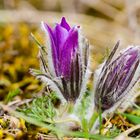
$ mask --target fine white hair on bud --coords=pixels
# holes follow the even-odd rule
[[[123,102],[131,95],[130,92],[132,89],[138,82],[140,78],[140,46],[128,46],[128,48],[120,52],[120,53],[114,60],[113,57],[117,50],[119,45],[119,42],[117,42],[117,43],[110,54],[108,58],[96,73],[96,77],[98,74],[98,78],[96,78],[95,88],[95,98],[94,98],[96,110],[97,109],[101,108],[102,111],[105,111],[113,108],[113,110],[114,110]]]

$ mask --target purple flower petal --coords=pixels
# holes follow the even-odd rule
[[[58,58],[57,49],[55,41],[55,37],[51,28],[45,23],[43,23],[43,25],[45,29],[48,33],[50,39],[51,47],[50,49],[52,49],[52,53],[53,61],[55,69],[56,75],[58,72],[58,65],[57,61],[58,63]]]
[[[57,24],[54,30],[55,42],[57,50],[58,60],[60,60],[61,53],[63,49],[64,44],[69,34],[67,30],[58,24]]]
[[[74,56],[75,52],[76,54],[76,50],[78,47],[78,32],[77,28],[74,28],[70,30],[69,35],[63,47],[63,48],[60,60],[61,64],[61,71],[63,76],[68,76],[69,78],[70,72],[70,68],[72,56]]]
[[[71,29],[69,25],[66,21],[65,17],[63,17],[61,21],[60,26],[64,27],[68,32],[70,29]]]

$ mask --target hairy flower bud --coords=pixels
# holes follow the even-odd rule
[[[118,42],[111,53],[109,57],[105,62],[102,67],[99,71],[98,78],[96,82],[95,89],[95,104],[96,108],[99,108],[100,105],[103,111],[112,108],[115,104],[123,102],[125,99],[126,101],[125,96],[126,98],[129,96],[129,92],[134,86],[138,81],[140,78],[140,47],[138,46],[130,46],[119,54],[114,60],[113,57],[119,45],[119,42]]]

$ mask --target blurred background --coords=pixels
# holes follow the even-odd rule
[[[6,94],[11,90],[18,88],[22,90],[20,98],[26,98],[30,97],[33,92],[37,93],[41,89],[41,85],[34,77],[29,74],[29,68],[38,68],[39,66],[37,56],[38,49],[37,46],[30,36],[31,32],[44,44],[44,38],[43,34],[40,29],[40,23],[42,20],[46,22],[51,25],[54,23],[59,22],[62,16],[65,16],[68,21],[72,25],[78,25],[82,26],[83,34],[88,38],[90,42],[91,56],[91,61],[92,63],[91,68],[94,70],[103,59],[105,56],[108,49],[113,47],[118,40],[122,41],[121,42],[120,49],[132,44],[136,45],[140,44],[140,0],[0,0],[0,100],[3,100]]]

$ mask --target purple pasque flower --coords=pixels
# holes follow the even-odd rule
[[[126,101],[130,94],[130,91],[138,81],[140,78],[140,47],[138,46],[130,46],[122,52],[117,57],[113,59],[113,57],[119,45],[119,41],[116,45],[108,58],[99,70],[97,70],[98,72],[98,79],[96,80],[95,87],[95,104],[96,108],[97,108],[101,107],[102,111],[104,111],[110,109],[114,106],[116,107],[123,102]]]
[[[81,35],[79,26],[70,27],[70,26],[66,21],[64,17],[63,17],[59,25],[57,22],[55,26],[56,27],[52,28],[49,25],[44,22],[42,22],[42,26],[44,31],[47,36],[47,44],[45,47],[40,45],[40,53],[39,55],[41,63],[41,72],[37,73],[36,72],[32,70],[33,74],[35,75],[43,81],[48,83],[52,88],[52,89],[56,91],[62,95],[66,101],[70,101],[75,102],[76,100],[79,96],[85,84],[85,81],[87,73],[87,69],[89,57],[88,52],[89,54],[89,46],[87,40]]]

